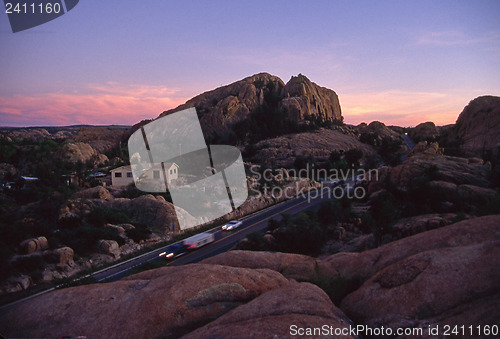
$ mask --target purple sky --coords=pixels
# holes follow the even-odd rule
[[[470,100],[481,95],[500,95],[500,1],[208,1],[118,1],[82,0],[72,11],[55,20],[27,31],[12,33],[5,13],[0,13],[0,126],[30,126],[82,124],[133,124],[143,119],[157,117],[160,112],[173,107],[200,93],[259,72],[268,72],[286,81],[300,72],[317,84],[335,90],[339,96],[346,123],[379,120],[386,123],[407,126],[431,120],[439,124],[454,123],[459,113]]]

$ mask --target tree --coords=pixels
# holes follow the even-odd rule
[[[363,152],[359,149],[354,148],[349,150],[345,153],[345,158],[351,166],[352,165],[359,165],[359,162],[363,156]]]
[[[329,161],[332,163],[333,163],[337,162],[341,160],[341,154],[337,150],[333,150],[335,151],[332,151],[329,157]]]

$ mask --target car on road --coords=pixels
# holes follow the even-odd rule
[[[185,244],[181,243],[176,243],[167,247],[165,251],[159,254],[159,257],[161,257],[165,259],[175,258],[180,256],[184,254],[187,250],[187,246]]]
[[[224,230],[229,231],[234,229],[237,228],[242,225],[242,221],[237,220],[233,220],[229,222],[222,226],[222,230]]]

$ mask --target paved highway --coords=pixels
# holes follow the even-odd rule
[[[281,214],[285,213],[295,215],[305,210],[317,205],[332,197],[328,193],[329,187],[325,187],[317,193],[313,192],[309,196],[307,192],[302,196],[280,203],[246,217],[242,218],[243,224],[235,230],[229,231],[222,231],[220,226],[209,231],[214,233],[215,238],[215,242],[209,244],[194,251],[189,251],[185,254],[171,261],[168,265],[181,265],[198,262],[204,259],[229,250],[250,233],[257,231],[261,231],[267,228],[269,219],[281,220]],[[166,250],[166,246],[122,263],[95,273],[92,276],[99,282],[106,282],[118,280],[128,275],[133,268],[141,265],[147,262],[157,260],[166,260],[157,256]]]

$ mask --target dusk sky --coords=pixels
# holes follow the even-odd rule
[[[74,9],[57,19],[29,30],[12,34],[4,9],[0,15],[0,126],[42,126],[88,124],[98,125],[113,124],[131,125],[143,119],[156,118],[162,111],[172,108],[201,93],[260,72],[269,72],[287,82],[291,76],[301,73],[317,84],[335,90],[339,97],[345,122],[353,124],[378,120],[390,125],[413,126],[421,122],[432,121],[439,125],[453,123],[469,100],[481,95],[500,95],[500,1],[203,1],[121,1],[82,0]]]

